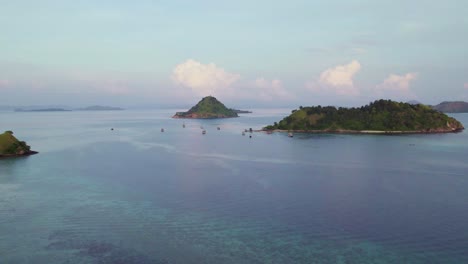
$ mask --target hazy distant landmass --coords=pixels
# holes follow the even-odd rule
[[[238,114],[243,114],[252,113],[252,111],[246,110],[231,109],[233,108],[229,109],[231,110]]]
[[[40,109],[16,109],[13,111],[18,112],[57,112],[68,111],[72,111],[70,110],[69,110],[61,108],[44,108]]]
[[[301,107],[297,110],[293,110],[292,114],[282,120],[278,123],[265,127],[264,130],[270,130],[291,131],[319,133],[321,132],[334,133],[365,133],[388,134],[419,133],[435,133],[458,132],[464,129],[463,125],[457,120],[431,108],[432,107],[420,104],[415,105],[387,100],[378,100],[368,105],[355,108],[338,108],[331,106],[325,106]]]
[[[115,111],[124,110],[123,108],[107,106],[93,105],[95,106],[90,106],[83,108],[78,109],[78,110],[87,111]]]
[[[30,146],[27,145],[25,141],[20,141],[14,136],[12,131],[7,131],[1,134],[0,135],[0,158],[5,157],[23,156],[28,155],[36,154],[38,152],[32,151],[31,152]]]
[[[177,112],[172,118],[183,118],[202,119],[225,118],[238,117],[238,114],[232,109],[228,108],[214,97],[212,96],[205,97],[188,111],[186,112]]]
[[[434,106],[433,107],[433,108],[439,111],[447,113],[468,113],[468,102],[460,101],[446,101]]]
[[[416,100],[411,100],[405,103],[407,103],[413,105],[415,105],[422,104],[422,103]]]

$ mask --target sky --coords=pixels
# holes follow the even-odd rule
[[[314,0],[264,1],[178,0],[164,1],[84,0],[78,1],[30,0],[0,1],[0,105],[59,105],[80,106],[96,104],[129,107],[177,107],[191,105],[207,95],[213,95],[229,106],[254,107],[280,107],[318,105],[359,106],[381,98],[403,101],[416,100],[430,105],[449,100],[468,100],[468,1],[455,0],[438,1]]]

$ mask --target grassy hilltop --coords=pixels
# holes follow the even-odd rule
[[[331,106],[327,106],[301,107],[297,110],[293,110],[292,114],[282,120],[278,123],[265,127],[264,130],[284,130],[307,131],[345,132],[374,131],[397,132],[418,132],[422,133],[455,132],[463,130],[463,126],[459,121],[429,107],[421,104],[414,105],[387,100],[378,100],[365,106],[354,108],[338,108]]]

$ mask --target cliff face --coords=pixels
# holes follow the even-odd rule
[[[16,137],[13,136],[13,132],[9,131],[7,131],[2,134],[0,134],[0,157],[18,156],[29,155],[37,153],[38,152],[31,151],[29,146],[23,141],[19,141]]]
[[[447,113],[468,113],[468,104],[467,102],[459,101],[454,101],[452,102],[443,102],[437,105],[433,106],[433,108],[439,111]]]
[[[219,118],[223,118],[238,117],[237,113],[231,109],[229,109],[223,104],[214,97],[210,96],[205,97],[188,111],[186,112],[179,112],[174,115],[173,118],[187,118],[202,119]]]

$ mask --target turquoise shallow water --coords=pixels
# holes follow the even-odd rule
[[[13,130],[18,137],[32,145],[40,154],[24,158],[0,160],[0,263],[468,263],[468,133],[429,135],[382,136],[368,135],[296,135],[292,139],[283,134],[254,133],[252,138],[240,135],[244,128],[258,128],[283,118],[289,111],[279,110],[259,110],[236,119],[214,120],[185,120],[186,128],[182,128],[182,121],[169,118],[176,110],[100,112],[32,113],[0,112],[0,130]],[[467,126],[468,114],[459,114],[454,116]],[[202,136],[200,125],[208,131]]]

